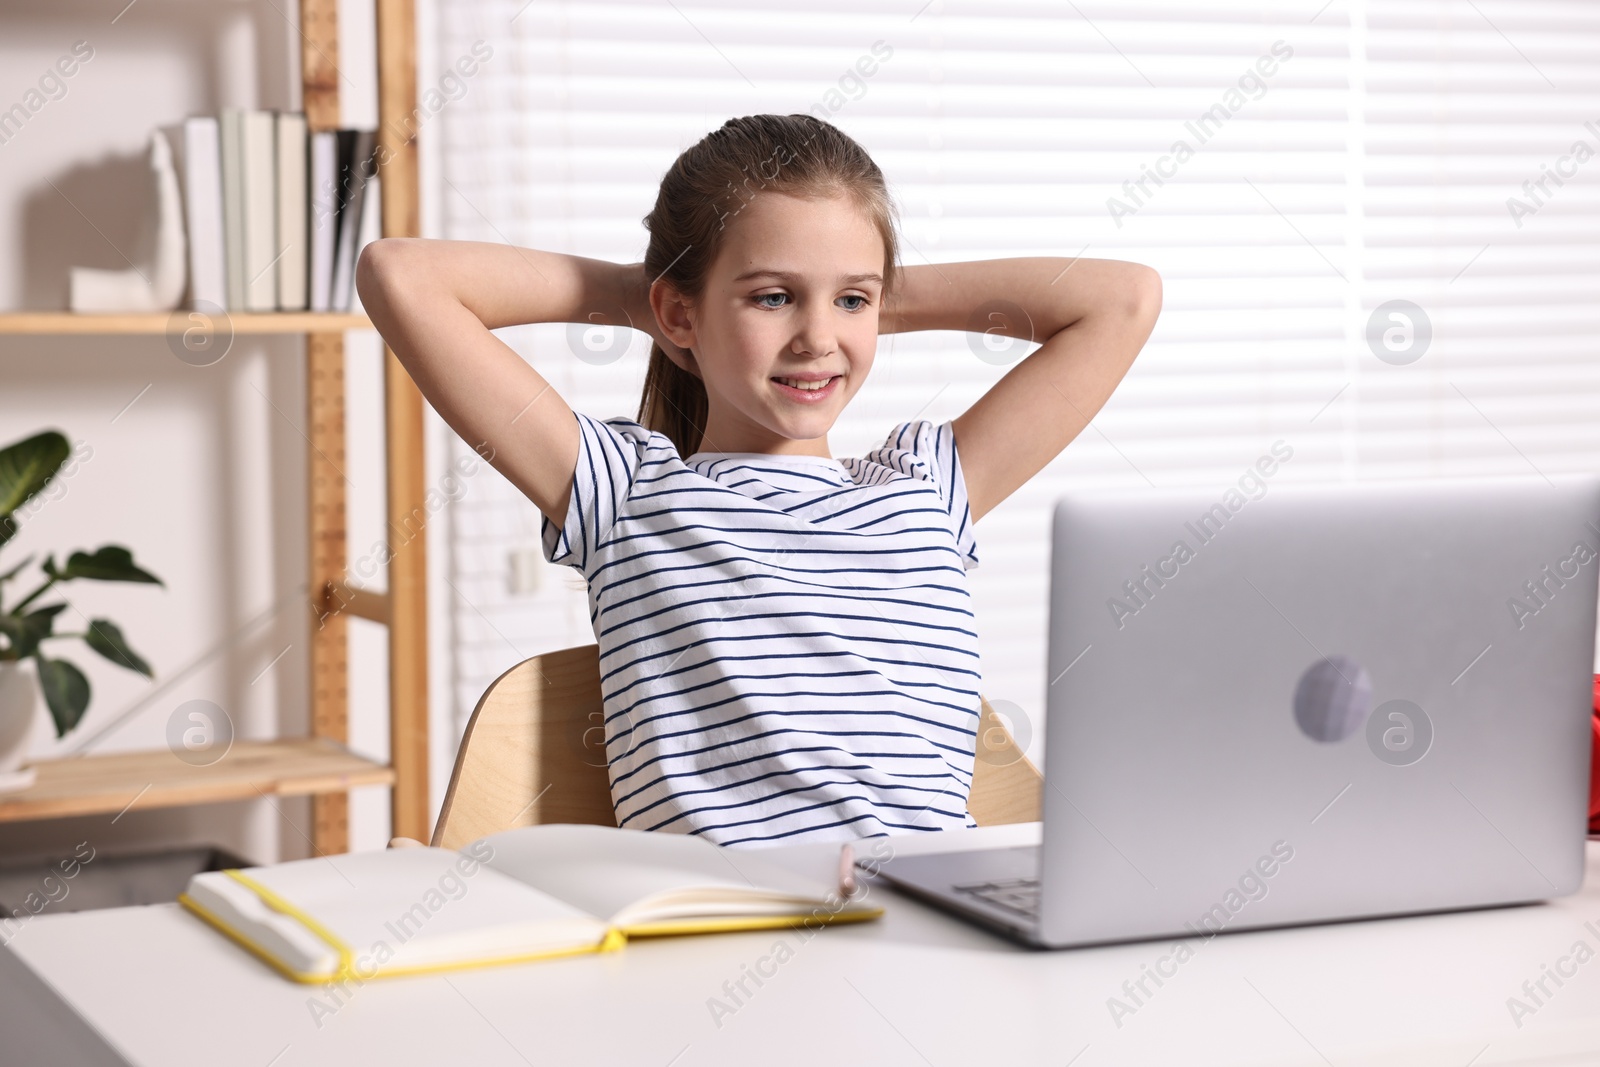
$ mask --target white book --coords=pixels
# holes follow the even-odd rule
[[[324,312],[329,310],[333,276],[334,255],[338,221],[337,204],[338,145],[335,131],[319,131],[310,136],[310,242],[309,305],[312,311]]]
[[[214,116],[189,117],[182,127],[185,210],[189,259],[189,307],[198,309],[203,302],[220,309],[228,307],[224,230],[223,188],[219,123]]]
[[[618,949],[631,937],[817,925],[879,918],[883,910],[743,850],[725,849],[699,836],[572,824],[549,824],[510,830],[479,839],[459,851],[416,847],[311,858],[271,866],[196,874],[179,900],[185,907],[294,981],[324,983],[464,968]]]
[[[281,112],[276,115],[276,137],[277,243],[280,250],[277,262],[277,307],[285,311],[302,311],[307,309],[308,233],[307,223],[308,189],[306,121],[304,114]]]
[[[224,216],[225,281],[227,299],[221,305],[232,312],[246,309],[245,293],[244,166],[242,139],[243,113],[240,109],[224,109],[219,117],[220,155]]]
[[[274,311],[277,307],[277,283],[276,262],[282,249],[278,241],[276,214],[275,116],[269,111],[245,111],[242,116],[241,137],[242,156],[245,308],[254,312]]]

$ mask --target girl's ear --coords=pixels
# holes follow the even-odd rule
[[[681,348],[691,348],[695,342],[695,330],[689,315],[689,304],[678,290],[665,280],[657,280],[650,288],[649,301],[658,326],[665,338]]]
[[[694,324],[690,319],[690,306],[671,283],[658,280],[650,289],[650,308],[656,316],[656,342],[677,367],[699,379],[699,368],[690,349],[694,346]]]
[[[695,330],[689,315],[689,306],[682,296],[669,282],[659,280],[651,286],[649,297],[657,328],[655,339],[669,359],[683,371],[701,377],[691,348],[695,342]]]

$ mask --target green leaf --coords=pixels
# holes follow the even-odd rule
[[[33,619],[35,625],[43,625],[44,632],[48,633],[50,629],[48,622],[67,608],[67,604],[62,603],[47,606],[35,610],[22,617],[25,623]]]
[[[0,634],[8,638],[14,651],[23,634],[23,624],[21,618],[7,614],[0,614]]]
[[[66,438],[57,431],[45,431],[0,450],[0,514],[9,515],[44,487],[69,457],[70,447]]]
[[[135,564],[129,550],[119,545],[105,545],[92,554],[73,552],[63,570],[55,571],[53,559],[47,558],[45,567],[46,573],[64,580],[82,578],[106,581],[140,582],[162,585],[161,581]]]
[[[87,679],[78,668],[68,661],[48,659],[41,655],[35,655],[40,683],[56,728],[58,738],[63,736],[78,724],[90,701],[90,686]]]
[[[147,662],[131,650],[119,628],[107,619],[95,619],[90,621],[85,640],[89,647],[117,665],[136,671],[148,677],[154,676]]]
[[[19,643],[18,653],[22,656],[32,656],[39,643],[56,630],[56,616],[67,610],[67,605],[51,605],[46,608],[39,608],[22,616],[22,639]]]
[[[57,431],[45,431],[0,450],[0,546],[10,539],[18,529],[12,515],[18,508],[47,484],[69,457],[70,447],[66,438]]]
[[[41,641],[52,634],[54,617],[66,608],[67,604],[57,604],[38,609],[20,617],[13,615],[0,616],[0,633],[4,633],[12,643],[12,650],[18,658],[34,655]]]

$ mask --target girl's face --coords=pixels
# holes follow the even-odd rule
[[[728,229],[699,303],[687,307],[669,286],[657,285],[651,297],[663,330],[676,345],[692,351],[692,361],[679,363],[704,381],[710,406],[701,451],[831,456],[825,435],[868,376],[876,351],[885,249],[876,229],[854,201],[844,197],[809,200],[770,192],[759,194],[725,222]]]

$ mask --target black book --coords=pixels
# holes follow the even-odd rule
[[[363,215],[372,201],[366,196],[368,183],[376,175],[376,132],[372,130],[339,130],[336,197],[337,231],[334,258],[333,286],[330,303],[331,311],[348,311],[351,306],[355,265],[359,247]]]

